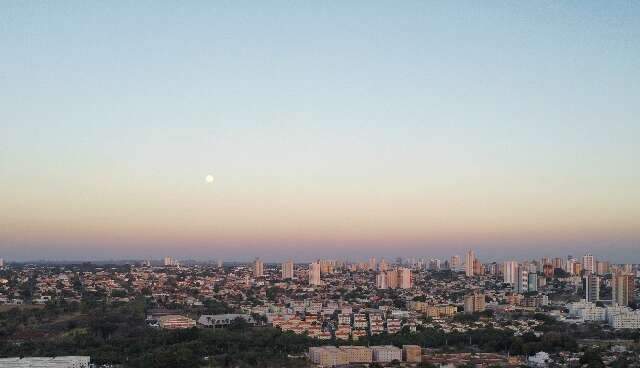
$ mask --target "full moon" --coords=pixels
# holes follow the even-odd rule
[[[207,175],[205,178],[206,183],[212,183],[214,181],[214,177],[211,175]]]

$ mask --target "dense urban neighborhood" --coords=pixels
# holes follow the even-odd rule
[[[580,258],[545,258],[527,261],[481,262],[471,250],[464,257],[454,256],[447,260],[415,258],[389,260],[372,258],[362,262],[320,260],[309,263],[266,263],[259,259],[249,263],[180,261],[169,256],[160,261],[97,263],[3,264],[0,273],[0,358],[0,367],[31,367],[35,358],[42,367],[236,367],[253,366],[276,367],[336,366],[475,367],[501,366],[510,367],[640,367],[640,312],[638,308],[638,265],[608,263],[588,254]]]

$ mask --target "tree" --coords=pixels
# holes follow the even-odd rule
[[[244,318],[240,317],[236,317],[235,319],[231,321],[228,328],[231,330],[244,330],[249,329],[250,325]]]
[[[417,364],[416,368],[437,368],[435,364],[428,362],[422,362]]]
[[[590,368],[599,368],[604,367],[604,364],[602,360],[601,355],[597,350],[588,349],[584,353],[580,360],[580,364],[585,364]]]

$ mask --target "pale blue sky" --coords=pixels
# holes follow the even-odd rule
[[[340,251],[352,257],[368,247],[381,255],[389,245],[415,255],[447,253],[451,247],[477,247],[479,254],[506,250],[525,257],[535,247],[563,254],[585,246],[620,260],[640,249],[640,41],[640,3],[631,1],[441,2],[188,2],[4,2],[0,6],[0,200],[0,219],[9,224],[0,229],[0,257],[23,260],[38,257],[111,258],[182,252],[191,256],[250,257],[266,248],[270,254],[286,254],[294,243],[313,258],[320,244],[329,244],[323,257]],[[202,178],[210,172],[216,177],[216,198],[202,191]],[[280,223],[270,223],[273,212],[286,207]],[[221,225],[207,233],[207,218]],[[379,214],[393,211],[400,214],[392,219]]]

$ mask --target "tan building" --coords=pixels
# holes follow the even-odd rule
[[[383,273],[386,275],[387,285],[388,288],[392,288],[394,289],[398,287],[398,274],[397,270],[390,270]]]
[[[583,268],[583,265],[580,263],[576,263],[578,262],[574,263],[573,262],[573,267],[572,274],[576,275],[580,275]]]
[[[400,268],[397,270],[398,274],[398,288],[404,289],[408,289],[412,287],[412,274],[410,269],[406,268]]]
[[[282,263],[282,269],[281,271],[282,275],[282,279],[292,279],[294,276],[294,267],[293,262],[294,261],[290,260],[289,261]]]
[[[610,265],[608,261],[597,261],[596,264],[596,270],[597,274],[602,275],[609,273]]]
[[[406,362],[421,362],[422,358],[422,350],[420,346],[416,345],[403,345],[403,360]]]
[[[420,312],[424,314],[428,317],[434,318],[443,317],[447,317],[455,315],[457,312],[457,307],[450,305],[439,305],[435,306],[424,302],[411,302],[410,306],[414,311]]]
[[[634,279],[632,275],[626,274],[615,274],[612,280],[612,302],[622,306],[628,306],[634,299]]]
[[[254,262],[254,277],[262,277],[264,274],[264,268],[263,261],[258,258],[256,258]]]
[[[348,356],[347,352],[338,348],[334,346],[325,346],[321,347],[313,347],[309,348],[309,357],[312,362],[323,367],[333,367],[339,365],[344,365],[349,364]]]
[[[475,293],[465,296],[464,303],[464,313],[470,314],[477,312],[481,312],[485,310],[485,297],[484,293]]]
[[[320,260],[320,268],[321,274],[333,273],[336,265],[336,261],[334,260]]]
[[[475,253],[471,250],[469,250],[466,255],[465,264],[465,273],[467,277],[471,277],[474,276],[474,271]]]
[[[363,346],[343,346],[338,349],[343,351],[347,354],[347,358],[350,363],[371,363],[373,358],[372,351],[370,348]]]
[[[321,279],[321,267],[319,262],[314,262],[309,265],[309,285],[318,286],[322,284]]]
[[[178,315],[165,315],[167,316],[162,316],[158,318],[158,322],[160,327],[164,329],[184,329],[194,327],[196,326],[196,321],[190,318],[184,316]]]
[[[376,278],[376,287],[380,289],[385,289],[389,288],[394,289],[399,288],[406,289],[412,287],[412,277],[411,270],[407,268],[396,268],[398,269],[384,271],[379,273]]]

